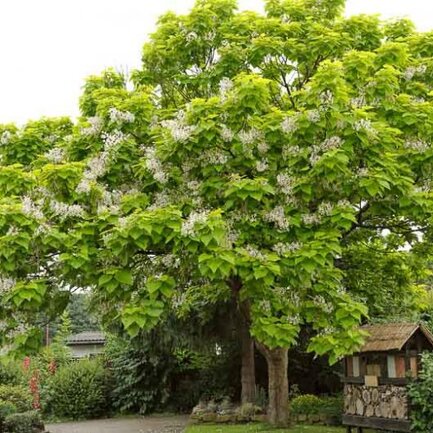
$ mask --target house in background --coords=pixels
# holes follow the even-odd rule
[[[71,336],[66,340],[66,344],[71,351],[72,357],[76,359],[94,356],[102,353],[106,342],[106,339],[103,333],[98,331],[89,331],[83,332]]]

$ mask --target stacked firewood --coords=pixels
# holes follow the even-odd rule
[[[392,385],[381,385],[377,387],[373,387],[369,386],[352,384],[346,384],[344,392],[344,406],[345,414],[362,416],[367,417],[373,417],[395,419],[408,419],[408,404],[407,393],[405,387]]]

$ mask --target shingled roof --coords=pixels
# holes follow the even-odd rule
[[[390,324],[367,325],[360,328],[369,334],[364,345],[359,352],[378,352],[395,350],[400,351],[412,336],[419,330],[422,332],[429,342],[433,345],[433,335],[422,325],[415,323],[388,323]]]
[[[68,338],[66,342],[67,345],[78,345],[99,344],[105,344],[105,337],[103,333],[98,331],[87,331],[77,334],[73,335]]]

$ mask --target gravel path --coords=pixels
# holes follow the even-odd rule
[[[154,417],[131,418],[121,418],[97,420],[51,424],[46,425],[46,430],[51,433],[182,433],[188,421],[188,417],[180,416],[152,416]]]

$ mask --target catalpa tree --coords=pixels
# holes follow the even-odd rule
[[[123,78],[112,71],[88,80],[81,101],[83,117],[77,126],[43,123],[40,150],[31,158],[14,151],[25,145],[26,128],[2,127],[0,179],[4,187],[0,209],[0,250],[2,343],[14,349],[38,346],[38,330],[30,326],[41,311],[52,317],[68,303],[68,292],[76,287],[91,287],[105,321],[118,320],[132,336],[154,327],[171,312],[187,317],[233,297],[255,343],[267,360],[269,376],[269,422],[284,426],[288,421],[287,353],[305,325],[313,331],[308,350],[320,355],[327,354],[332,362],[357,349],[364,339],[357,326],[369,312],[358,296],[355,273],[350,271],[365,248],[395,255],[397,265],[388,273],[397,274],[409,255],[430,253],[432,198],[431,194],[433,35],[415,33],[407,20],[384,25],[375,17],[342,18],[342,0],[267,1],[265,16],[249,12],[237,13],[232,0],[200,0],[189,16],[168,15],[161,19],[158,30],[143,50],[143,69],[134,73],[134,88],[129,91]]]

